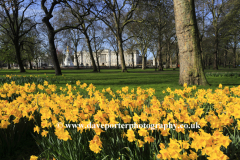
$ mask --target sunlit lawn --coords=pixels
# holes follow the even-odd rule
[[[114,91],[121,89],[123,87],[128,86],[130,89],[140,87],[144,89],[151,88],[155,88],[157,98],[162,99],[165,97],[162,91],[169,87],[173,90],[176,89],[183,89],[183,87],[178,84],[179,74],[179,70],[168,69],[160,72],[154,69],[150,69],[142,70],[138,68],[134,69],[128,69],[128,73],[122,73],[120,69],[101,69],[101,73],[93,73],[91,69],[82,69],[78,70],[74,69],[63,69],[62,72],[64,76],[58,76],[56,77],[60,80],[57,86],[62,87],[66,86],[66,83],[71,84],[75,84],[75,80],[79,80],[83,83],[90,84],[91,83],[95,85],[97,90],[101,90],[109,87]],[[207,77],[208,82],[212,86],[198,86],[199,89],[206,89],[210,88],[212,89],[216,89],[220,83],[224,86],[230,86],[228,87],[237,86],[240,84],[240,78],[222,77]],[[0,70],[0,76],[8,74],[27,76],[31,75],[35,75],[53,77],[55,76],[54,70],[26,70],[26,73],[19,73],[19,70]],[[205,72],[240,72],[239,68],[235,69],[231,68],[221,68],[218,70],[206,69]]]

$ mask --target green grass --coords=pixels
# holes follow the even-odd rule
[[[70,84],[73,83],[74,85],[76,80],[80,80],[82,84],[83,83],[91,84],[90,83],[95,85],[97,90],[101,91],[104,87],[105,89],[109,87],[114,91],[121,89],[123,87],[128,86],[130,89],[140,87],[144,89],[150,88],[154,88],[156,92],[155,94],[158,98],[162,100],[165,95],[161,92],[169,87],[173,90],[178,89],[183,89],[183,87],[178,84],[179,76],[179,70],[168,69],[160,72],[153,69],[148,69],[144,70],[138,69],[128,69],[128,73],[122,73],[120,69],[102,69],[100,73],[93,73],[91,69],[85,69],[75,70],[77,69],[67,70],[66,69],[62,70],[63,76],[56,76],[60,80],[58,84],[55,84],[59,87],[65,87],[66,83]],[[236,86],[240,85],[240,78],[226,77],[207,77],[208,82],[212,86],[198,86],[197,89],[206,89],[210,88],[212,89],[216,89],[220,83],[224,86],[230,86],[228,87]],[[0,76],[8,74],[27,76],[32,75],[40,75],[41,78],[46,76],[51,77],[55,76],[54,70],[38,70],[40,71],[32,70],[26,70],[26,73],[19,73],[19,70],[0,70]],[[218,70],[206,69],[205,72],[235,72],[240,73],[240,69],[221,68]]]

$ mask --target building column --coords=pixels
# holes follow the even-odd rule
[[[39,59],[39,67],[41,67],[41,59]]]
[[[74,63],[73,61],[75,67],[76,65],[77,67],[77,60],[75,54],[74,55]]]
[[[109,48],[108,52],[109,56],[108,57],[109,69],[111,66],[111,50]]]
[[[137,60],[138,56],[138,52],[139,51],[135,50],[134,55],[134,65],[136,68],[137,64],[138,58]]]

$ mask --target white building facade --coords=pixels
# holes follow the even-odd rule
[[[106,49],[101,52],[101,53],[98,54],[99,65],[102,66],[117,66],[117,56],[115,52],[108,49]],[[127,52],[129,51],[124,52],[125,65],[128,67],[132,66],[134,63],[134,67],[135,66],[142,63],[142,58],[139,54],[138,50],[134,50],[133,52]],[[92,63],[89,52],[83,51],[77,53],[78,61],[80,66],[92,66]],[[78,65],[77,64],[77,60],[74,55],[74,66]],[[120,55],[118,55],[118,60],[120,66],[121,64],[121,62]],[[94,51],[93,54],[95,62],[97,62],[96,59],[96,54]]]

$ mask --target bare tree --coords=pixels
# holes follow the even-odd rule
[[[117,69],[119,69],[119,50],[118,43],[114,35],[110,33],[108,29],[106,29],[104,35],[105,38],[107,42],[111,47],[115,53],[116,54],[117,62]]]
[[[79,55],[77,54],[78,52],[78,47],[80,43],[81,40],[85,38],[81,37],[82,34],[80,30],[78,29],[69,29],[71,30],[66,30],[64,33],[64,37],[68,39],[72,45],[69,46],[71,50],[72,49],[74,52],[74,58],[76,61],[77,69],[79,69],[79,60],[78,62]]]
[[[215,0],[210,1],[212,2],[207,3],[208,8],[210,11],[212,15],[212,23],[214,31],[214,50],[213,57],[214,55],[213,62],[213,69],[218,69],[218,61],[219,43],[220,34],[219,33],[220,29],[224,26],[220,25],[220,16],[224,15],[223,14],[223,9],[229,0],[221,0],[223,1]]]
[[[137,20],[132,19],[135,10],[136,10],[139,3],[139,0],[127,0],[121,1],[113,0],[104,0],[102,3],[98,4],[98,18],[104,22],[107,25],[114,35],[118,43],[119,55],[120,55],[122,71],[123,72],[127,71],[127,69],[125,63],[124,55],[123,50],[123,42],[126,40],[123,40],[123,31],[126,26],[127,25],[132,22],[136,22]]]
[[[82,24],[78,27],[78,31],[79,29],[85,37],[85,38],[88,48],[93,67],[93,72],[97,72],[97,67],[94,58],[91,44],[91,40],[94,38],[91,38],[90,34],[90,30],[89,30],[92,26],[95,21],[97,20],[95,15],[94,17],[93,13],[92,15],[88,14],[90,15],[82,14],[87,11],[88,11],[88,8],[90,8],[93,6],[93,2],[87,2],[87,3],[83,1],[77,1],[79,5],[76,5],[67,12],[69,12],[73,15],[69,16],[72,17],[74,19],[73,22],[80,23]],[[85,8],[87,7],[85,6],[91,6],[89,7]]]
[[[0,31],[4,34],[8,35],[12,42],[15,48],[15,51],[18,63],[20,68],[20,72],[25,72],[25,70],[22,62],[21,53],[21,46],[23,45],[24,41],[24,36],[34,28],[35,28],[37,24],[30,19],[34,17],[34,15],[32,16],[27,17],[25,16],[26,12],[30,7],[31,6],[35,4],[33,0],[26,1],[22,0],[13,0],[9,1],[5,0],[1,0],[0,3],[1,10],[0,15],[0,21],[1,19],[0,27],[2,28]],[[27,25],[24,24],[29,24]]]
[[[41,0],[41,7],[45,14],[45,15],[42,20],[43,22],[47,27],[48,32],[49,50],[51,54],[53,63],[55,70],[55,74],[58,75],[62,75],[59,62],[57,57],[56,50],[54,42],[54,38],[57,33],[64,30],[69,29],[75,29],[79,27],[82,23],[81,22],[73,25],[70,23],[67,24],[55,30],[50,22],[50,19],[53,18],[53,13],[52,15],[54,8],[58,5],[62,5],[62,7],[67,8],[67,7],[72,9],[74,5],[79,5],[74,1],[58,0],[54,0],[50,2],[50,7],[47,7],[46,5],[46,1],[48,0]],[[86,10],[82,13],[84,17],[85,16],[90,14],[90,10],[92,6],[93,5],[89,5],[85,8]],[[72,4],[68,4],[71,2],[72,2]]]
[[[95,23],[92,28],[93,36],[93,47],[95,54],[98,67],[98,72],[100,72],[99,57],[104,49],[103,48],[104,40],[104,36],[101,34],[105,33],[103,32],[103,28],[99,25],[98,25]],[[98,37],[96,34],[97,30],[98,32]]]

